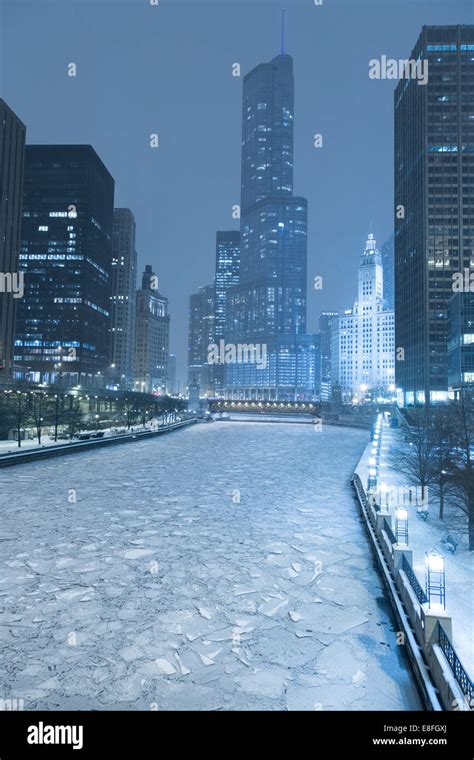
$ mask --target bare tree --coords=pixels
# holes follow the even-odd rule
[[[456,446],[453,452],[452,462],[450,468],[450,474],[455,493],[454,504],[466,515],[468,524],[469,550],[474,551],[474,403],[472,394],[462,390],[458,398],[450,406],[454,428],[456,432]]]
[[[434,465],[435,459],[432,443],[430,427],[430,412],[425,409],[411,410],[411,425],[405,429],[405,443],[400,450],[395,451],[393,464],[405,474],[412,478],[415,484],[421,487],[422,502],[425,502],[427,488],[433,480]]]
[[[46,419],[50,411],[50,400],[47,395],[47,394],[42,391],[32,391],[30,394],[30,414],[37,432],[38,445],[41,445],[42,433]]]
[[[7,404],[15,421],[15,425],[17,433],[17,443],[18,447],[21,447],[21,436],[23,427],[25,426],[30,416],[30,401],[28,393],[20,390],[15,391],[13,390],[6,393]]]
[[[136,411],[140,419],[142,426],[145,428],[147,421],[153,417],[154,402],[145,394],[140,394],[136,402]]]
[[[444,511],[447,495],[453,488],[451,472],[453,456],[453,450],[456,445],[456,432],[452,414],[449,407],[442,406],[437,408],[431,408],[429,412],[429,434],[432,447],[432,470],[430,479],[432,484],[431,491],[437,497],[439,504],[439,518],[444,520]]]
[[[132,393],[127,393],[120,401],[119,406],[120,414],[124,419],[126,423],[128,430],[131,426],[136,419],[138,414],[136,394]]]
[[[67,426],[67,432],[71,440],[77,431],[82,428],[84,415],[81,409],[80,399],[71,395],[68,395],[65,400],[64,407],[60,413],[59,421]]]

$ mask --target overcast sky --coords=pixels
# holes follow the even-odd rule
[[[348,308],[355,298],[358,258],[370,224],[380,245],[389,236],[393,224],[393,80],[378,81],[368,78],[368,60],[382,56],[408,58],[423,25],[474,23],[472,4],[455,0],[419,2],[376,0],[370,2],[327,0],[315,7],[314,0],[219,0],[215,2],[162,0],[153,8],[148,0],[59,0],[0,0],[0,94],[27,125],[27,143],[85,143],[93,146],[115,179],[115,206],[129,207],[136,216],[139,271],[149,262],[159,275],[160,291],[170,299],[171,351],[177,353],[180,378],[185,378],[189,295],[214,278],[215,230],[237,228],[230,211],[240,199],[240,156],[242,79],[232,77],[232,64],[239,61],[243,73],[279,53],[281,7],[286,8],[286,50],[294,59],[295,85],[295,194],[308,197],[309,204],[308,275],[308,328],[315,331],[320,310]],[[150,133],[159,133],[160,147],[156,151],[148,146]],[[323,275],[323,291],[311,288],[314,275]],[[323,134],[323,148],[313,148],[314,133]],[[67,77],[67,64],[77,64],[77,78]]]

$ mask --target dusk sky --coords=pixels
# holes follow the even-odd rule
[[[372,2],[325,0],[321,8],[309,0],[268,0],[261,2],[222,0],[215,2],[161,0],[155,8],[146,0],[59,0],[0,0],[1,95],[27,126],[27,143],[91,143],[115,179],[115,207],[129,207],[136,217],[139,276],[145,264],[150,263],[159,275],[160,291],[170,299],[171,351],[178,355],[179,379],[185,378],[189,295],[213,280],[216,230],[238,228],[231,214],[233,204],[240,203],[241,82],[246,71],[280,53],[280,8],[286,8],[286,52],[294,57],[295,87],[295,194],[307,196],[309,204],[308,275],[308,329],[315,332],[320,310],[348,308],[355,300],[358,259],[370,224],[380,246],[391,233],[393,210],[393,90],[397,82],[369,80],[368,60],[382,56],[408,58],[423,25],[474,23],[472,4],[455,0],[419,2],[379,0]],[[151,133],[159,133],[160,149],[149,148]],[[314,276],[323,276],[324,290],[313,290]],[[313,148],[314,133],[323,134],[323,148]],[[242,78],[232,77],[232,63],[241,63]],[[73,61],[77,66],[77,78],[67,76],[67,66]]]

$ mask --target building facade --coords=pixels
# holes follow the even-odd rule
[[[69,385],[102,385],[110,363],[110,311],[114,180],[92,147],[87,145],[32,145],[26,147],[20,269],[24,272],[25,284],[24,298],[18,301],[14,362],[19,368],[18,373],[36,382],[60,382]]]
[[[146,264],[142,277],[142,285],[136,294],[135,341],[134,366],[134,390],[159,395],[165,395],[168,383],[168,365],[170,317],[168,313],[168,299],[160,294],[158,290],[158,279],[151,266]]]
[[[384,282],[384,296],[387,308],[393,310],[395,307],[395,281],[394,277],[395,273],[394,268],[394,260],[395,250],[394,235],[392,234],[383,244],[381,248],[381,253]]]
[[[218,341],[226,337],[228,310],[227,296],[229,289],[239,284],[240,258],[240,231],[236,230],[229,231],[218,231],[216,235],[215,289],[215,306],[214,339]],[[225,376],[224,365],[217,365],[213,367],[214,383],[214,390],[217,395],[222,395],[224,388]]]
[[[325,312],[320,313],[319,320],[319,328],[321,351],[321,390],[320,395],[322,401],[330,401],[332,393],[331,376],[332,369],[331,352],[331,323],[333,319],[339,317],[338,312]]]
[[[243,89],[241,179],[241,247],[239,284],[228,291],[227,341],[236,347],[240,344],[255,346],[268,357],[265,365],[254,361],[226,364],[225,381],[227,395],[237,398],[272,398],[277,400],[314,397],[315,387],[300,383],[297,355],[309,342],[303,337],[306,333],[307,200],[293,195],[294,95],[293,62],[290,56],[283,53],[269,62],[260,64],[245,76]]]
[[[135,248],[135,235],[136,227],[134,215],[129,209],[123,208],[114,209],[112,247],[112,278],[110,344],[110,381],[114,387],[125,389],[131,387],[133,376],[135,337],[137,255]]]
[[[474,392],[474,277],[473,280],[473,290],[454,294],[448,302],[448,387],[451,394],[455,395],[462,389],[468,388]]]
[[[0,231],[0,279],[0,380],[7,380],[11,377],[13,368],[13,351],[17,300],[23,290],[19,270],[19,257],[21,226],[21,215],[23,195],[23,183],[26,127],[4,101],[0,98]]]
[[[290,400],[314,400],[319,398],[321,382],[321,351],[320,336],[303,333],[295,336],[283,335],[276,337],[267,349],[267,343],[260,344],[251,342],[226,345],[234,347],[236,359],[225,363],[226,383],[224,394],[226,399],[245,400],[279,401]]]
[[[332,340],[332,380],[341,387],[342,400],[347,403],[358,403],[370,398],[393,397],[395,391],[394,315],[393,310],[387,310],[385,305],[383,283],[383,267],[373,234],[369,233],[360,261],[358,275],[358,296],[352,309],[347,310],[338,318],[331,320]]]
[[[217,364],[209,363],[209,348],[215,341],[215,289],[214,284],[200,287],[198,292],[191,295],[189,309],[188,352],[188,387],[194,382],[199,386],[201,394],[205,396],[215,396],[215,384],[214,375]]]
[[[464,26],[424,26],[410,57],[428,62],[428,82],[421,85],[416,78],[401,79],[395,91],[395,297],[397,365],[396,380],[400,403],[410,404],[443,401],[448,395],[447,306],[453,292],[453,274],[474,267],[474,124],[472,117],[474,106],[474,25]]]

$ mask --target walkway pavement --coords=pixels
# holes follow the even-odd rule
[[[473,580],[474,560],[473,553],[468,550],[467,534],[459,520],[459,513],[448,506],[445,511],[445,521],[438,518],[438,505],[428,489],[428,500],[429,518],[425,521],[417,517],[415,505],[408,507],[409,517],[409,547],[413,552],[413,569],[423,589],[425,585],[425,554],[434,548],[444,556],[446,573],[446,609],[453,621],[453,644],[464,666],[472,677],[474,673],[474,587]],[[387,422],[383,420],[381,451],[378,480],[379,485],[383,483],[390,487],[413,487],[417,485],[401,472],[397,471],[393,465],[395,452],[403,445],[403,433],[401,429],[390,428]],[[365,489],[367,486],[368,464],[370,445],[366,449],[357,469]],[[451,554],[440,541],[448,533],[454,536],[459,543],[455,553]],[[454,516],[457,525],[454,529],[449,525]]]

